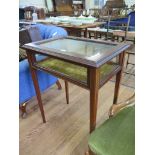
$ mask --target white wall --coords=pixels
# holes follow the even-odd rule
[[[126,4],[127,6],[128,4],[128,8],[129,7],[134,4],[135,4],[135,0],[125,0]]]
[[[53,4],[51,0],[47,0],[48,9],[49,11],[53,11]]]
[[[94,8],[94,1],[92,0],[93,1],[89,0],[86,0],[85,3],[86,10],[87,9]]]

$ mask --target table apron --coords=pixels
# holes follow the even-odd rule
[[[66,80],[69,82],[70,82],[76,85],[86,89],[89,90],[89,89],[88,85],[83,82],[82,82],[75,80],[68,76],[63,74],[63,73],[58,72],[53,70],[42,67],[36,64],[32,65],[32,67],[36,70],[44,71],[53,75],[61,79]]]

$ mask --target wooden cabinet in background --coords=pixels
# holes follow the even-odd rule
[[[53,1],[54,13],[55,16],[60,15],[73,15],[75,10],[81,10],[85,9],[85,0],[51,0]]]
[[[85,0],[73,0],[73,6],[74,10],[77,10],[81,9],[81,10],[85,9]]]
[[[61,15],[69,15],[73,14],[72,1],[73,0],[53,0],[53,2],[54,12]]]

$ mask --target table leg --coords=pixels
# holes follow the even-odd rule
[[[29,54],[31,53],[27,52],[28,59],[31,72],[33,82],[36,93],[37,98],[39,107],[40,109],[43,121],[43,123],[46,123],[46,119],[45,118],[43,106],[41,96],[39,85],[36,71],[32,66],[33,62],[37,61],[35,59],[35,58],[34,54]]]
[[[97,39],[98,34],[95,30],[94,35],[94,39]]]
[[[56,84],[59,90],[63,89],[62,88],[61,83],[60,84],[59,80],[57,80]]]
[[[22,118],[25,118],[27,113],[26,110],[27,103],[26,102],[24,103],[19,105],[20,111],[21,109],[22,115],[21,113]]]
[[[97,108],[98,100],[99,83],[99,70],[95,68],[91,68],[90,70],[89,68],[89,76],[90,92],[90,133],[95,129],[96,125]]]
[[[66,97],[67,104],[69,104],[69,94],[68,81],[65,80],[65,85]]]
[[[124,62],[124,58],[125,52],[122,52],[119,56],[119,63],[122,68],[116,75],[116,80],[115,84],[114,97],[113,104],[117,104],[117,103],[119,92],[120,85],[122,74]]]
[[[86,27],[84,33],[84,38],[87,38],[87,33],[88,31]]]

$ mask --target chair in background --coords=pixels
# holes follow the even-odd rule
[[[101,28],[97,30],[96,35],[97,36],[101,37],[100,38],[104,37],[105,40],[107,40],[111,38],[112,38],[112,34],[113,30],[111,29],[110,28],[110,23],[111,17],[109,14],[108,18],[108,22],[107,20],[106,24],[102,25],[104,26],[102,27]]]
[[[128,17],[127,21],[111,21],[112,25],[111,23],[111,27],[115,27],[117,29],[113,31],[113,35],[114,41],[116,37],[117,39],[117,41],[119,41],[119,37],[120,39],[121,37],[122,41],[126,41],[128,37],[132,38],[133,37],[134,39],[134,31],[128,31],[129,29],[130,20],[131,16],[128,16]]]
[[[135,11],[131,12],[130,12],[126,18],[120,18],[111,20],[111,16],[108,16],[108,20],[107,21],[102,27],[94,28],[89,28],[88,30],[89,38],[110,40],[115,41],[129,41],[133,43],[133,44],[130,49],[126,51],[127,56],[126,69],[127,70],[127,69],[132,67],[134,70],[134,66],[135,64],[130,61],[131,56],[134,56],[135,54],[135,52],[133,50],[135,42],[135,22]],[[132,75],[134,75],[134,73],[127,71],[125,71],[124,73]],[[131,65],[133,66],[128,66]]]
[[[133,49],[134,49],[135,41],[135,35],[134,26],[130,26],[130,21],[133,21],[133,19],[131,19],[131,15],[129,15],[128,18],[127,24],[125,25],[123,25],[119,27],[121,29],[117,30],[114,30],[113,33],[113,40],[122,41],[128,41],[132,42],[132,46],[126,51],[127,57],[126,69],[127,69],[129,64],[133,66],[133,68],[135,64],[129,61],[130,57],[135,55],[135,53]],[[133,75],[135,74],[130,72],[126,71],[124,73],[132,75]]]
[[[127,56],[126,69],[127,70],[123,72],[126,74],[127,74],[135,76],[135,73],[134,73],[130,71],[126,71],[128,70],[128,66],[131,65],[132,65],[133,68],[135,65],[135,63],[131,62],[130,59],[131,56],[135,56],[135,48],[134,50],[135,46],[134,43],[126,52]],[[131,67],[130,66],[130,68],[131,68]]]
[[[89,148],[89,152],[86,153],[86,155],[134,155],[135,153],[135,106],[133,105],[129,106],[129,104],[133,104],[134,102],[134,94],[133,96],[129,98],[129,99],[122,103],[112,105],[109,112],[109,116],[110,118],[106,121],[98,128],[93,132],[91,134],[88,141]]]
[[[88,30],[89,38],[92,39],[90,38],[99,39],[97,38],[103,39],[103,36],[106,41],[109,37],[110,35],[112,38],[112,34],[113,30],[111,29],[109,29],[109,25],[111,16],[109,16],[108,19],[109,20],[100,27],[94,28],[88,28]]]
[[[126,17],[125,20],[119,21],[118,19],[116,20],[111,20],[111,15],[109,15],[106,23],[101,26],[103,27],[93,28],[88,29],[89,34],[89,38],[95,37],[94,38],[96,39],[105,37],[104,38],[104,39],[109,40],[109,39],[111,40],[115,40],[117,37],[117,42],[119,39],[119,34],[123,41],[124,41],[127,35],[130,35],[130,37],[133,33],[134,32],[130,33],[128,32],[130,21],[130,14],[127,19]]]
[[[133,67],[129,66],[130,70],[133,70],[134,68],[135,63],[134,65],[134,63],[130,61],[131,55],[134,56],[135,54],[134,50],[135,38],[135,26],[134,28],[135,24],[135,12],[133,11],[134,12],[130,12],[127,18],[119,19],[110,21],[109,27],[113,29],[112,34],[112,40],[115,41],[121,42],[126,41],[127,41],[131,42],[132,46],[126,51],[127,56],[126,69],[127,70],[129,63]],[[132,75],[133,75],[135,74],[131,72],[133,71],[124,71],[124,73]]]
[[[93,39],[98,39],[97,33],[96,35],[98,29],[100,29],[100,27],[95,27],[97,28],[88,28],[87,31],[88,29],[88,34],[90,39],[95,38]]]

